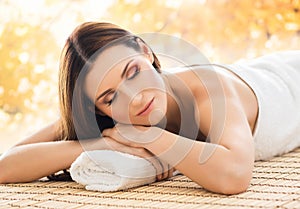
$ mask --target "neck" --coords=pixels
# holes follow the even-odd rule
[[[180,110],[176,101],[174,98],[175,95],[168,95],[169,99],[166,101],[168,101],[167,106],[167,114],[166,112],[167,124],[166,129],[172,132],[179,132],[181,124],[181,115]]]
[[[177,96],[175,94],[172,90],[169,83],[167,79],[164,79],[166,88],[167,100],[167,109],[165,117],[162,121],[159,122],[158,127],[163,128],[171,132],[175,133],[179,131],[180,130],[181,116],[180,110],[178,105],[176,101]]]

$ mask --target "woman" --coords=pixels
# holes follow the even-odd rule
[[[172,176],[173,168],[178,170],[206,189],[217,193],[232,194],[246,191],[251,179],[254,160],[265,159],[291,150],[300,145],[299,138],[295,138],[300,130],[299,114],[296,108],[299,101],[300,93],[297,86],[300,80],[299,61],[300,52],[283,52],[279,55],[271,55],[257,59],[251,62],[224,66],[211,65],[199,66],[190,66],[182,72],[171,74],[165,74],[161,72],[159,61],[148,45],[140,38],[113,24],[88,22],[77,27],[67,40],[61,56],[59,83],[59,92],[61,115],[60,120],[14,146],[1,157],[0,166],[0,183],[31,181],[70,167],[71,163],[85,150],[112,149],[146,158],[156,167],[158,180]]]

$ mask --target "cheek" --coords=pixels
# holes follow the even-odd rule
[[[116,121],[122,123],[128,123],[130,122],[129,109],[127,106],[128,105],[119,105],[115,104],[117,105],[112,105],[111,109],[110,110],[110,117],[111,117]]]
[[[149,70],[145,73],[143,81],[144,85],[148,87],[149,88],[157,89],[161,91],[164,91],[164,83],[162,78],[160,74],[159,74],[154,70]]]
[[[115,120],[119,122],[123,122],[123,123],[128,121],[128,116],[126,111],[114,111],[112,115],[112,116]]]
[[[164,114],[166,112],[167,106],[167,93],[165,92],[160,91],[157,93],[158,99],[158,100],[160,107]]]

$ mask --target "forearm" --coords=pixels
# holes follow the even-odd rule
[[[63,169],[70,167],[71,163],[78,157],[83,150],[82,147],[78,141],[60,141],[58,142],[43,142],[31,144],[21,145],[13,148],[9,150],[1,156],[0,161],[0,179],[2,183],[17,182],[25,182],[32,181],[51,174]]]
[[[233,150],[228,149],[221,145],[194,141],[187,138],[176,135],[169,132],[164,132],[163,135],[153,142],[146,145],[145,147],[161,159],[167,162],[197,183],[207,189],[215,192],[224,193],[238,193],[238,191],[234,191],[237,187],[239,190],[246,189],[251,178],[251,171],[249,173],[249,168],[251,169],[251,161],[247,162],[250,166],[243,166],[242,164],[248,160],[238,158],[238,154]],[[247,184],[245,185],[231,185],[233,184]]]

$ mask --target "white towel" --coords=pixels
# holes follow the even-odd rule
[[[106,192],[116,191],[144,185],[154,182],[156,179],[156,171],[152,164],[146,159],[135,156],[128,154],[115,151],[107,150],[98,150],[94,151],[87,151],[82,153],[72,164],[70,168],[70,172],[72,179],[78,183],[84,185],[87,190]]]
[[[253,135],[255,144],[255,160],[267,160],[274,156],[289,152],[294,149],[300,146],[300,113],[299,109],[300,105],[300,90],[299,86],[300,80],[300,50],[296,50],[294,51],[282,51],[263,56],[252,60],[242,61],[231,65],[227,65],[227,68],[238,75],[242,79],[251,87],[257,98],[259,108],[257,121]]]

